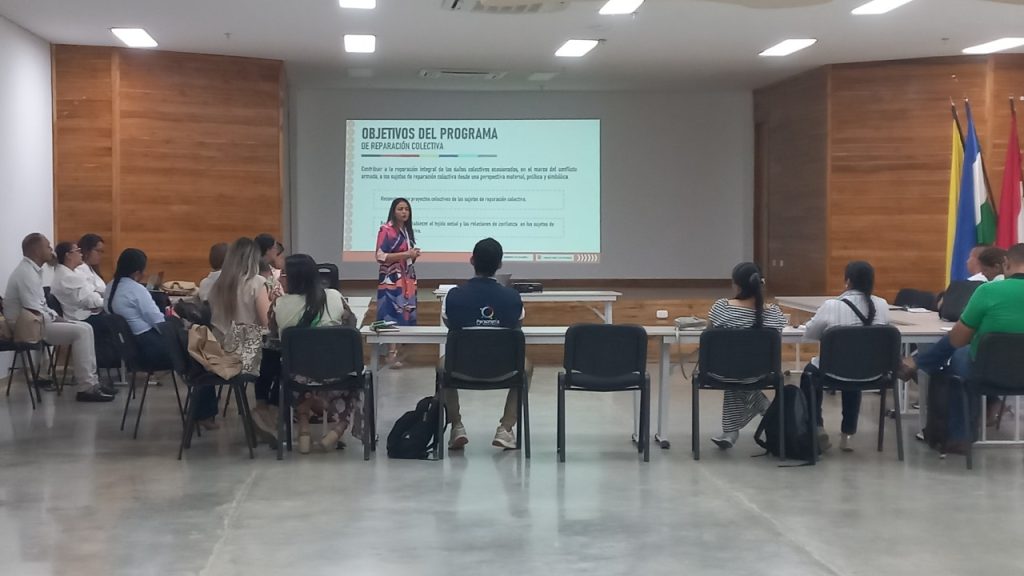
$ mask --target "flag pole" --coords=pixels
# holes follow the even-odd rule
[[[978,150],[981,162],[982,173],[986,188],[986,199],[991,207],[994,215],[998,220],[998,212],[992,200],[992,196],[991,192],[992,190],[985,163],[983,149],[979,137],[978,142]],[[969,109],[969,99],[965,98],[965,104]]]
[[[954,99],[950,96],[950,101],[952,116],[954,120],[960,139],[962,147],[965,147],[966,143],[961,123],[955,103]]]

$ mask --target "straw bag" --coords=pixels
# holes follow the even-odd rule
[[[225,352],[218,341],[206,326],[196,325],[189,330],[188,339],[188,349],[190,356],[194,359],[206,370],[226,380],[233,378],[241,372],[242,365],[241,360],[237,355]]]

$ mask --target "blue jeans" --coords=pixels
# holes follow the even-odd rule
[[[919,353],[916,362],[919,369],[924,371],[931,375],[937,373],[940,369],[944,367],[957,350],[950,342],[948,335],[942,337],[939,341]]]

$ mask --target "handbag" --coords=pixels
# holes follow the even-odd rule
[[[161,286],[162,291],[172,296],[190,296],[198,292],[197,286],[194,282],[184,281],[166,281]]]
[[[13,330],[13,339],[15,343],[33,344],[37,344],[42,341],[43,319],[42,315],[29,310],[24,310],[18,317]]]
[[[206,326],[194,325],[188,332],[188,353],[194,359],[206,370],[225,380],[233,378],[241,372],[242,365],[241,360],[237,355],[226,353],[221,345]]]

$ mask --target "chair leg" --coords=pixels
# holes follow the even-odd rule
[[[643,453],[643,460],[645,463],[650,461],[650,436],[651,404],[651,392],[649,383],[641,390],[641,426],[640,437]]]
[[[818,417],[817,410],[817,391],[815,382],[812,381],[808,387],[810,396],[809,403],[810,421],[810,425],[812,432],[812,447],[810,465],[816,465],[819,454],[819,440],[817,428],[817,421]]]
[[[973,470],[973,444],[975,428],[971,426],[971,419],[970,414],[971,410],[970,401],[971,394],[967,391],[967,382],[961,382],[962,409],[962,415],[964,419],[964,427],[967,433],[966,444],[966,466],[968,470]],[[985,426],[986,422],[980,422],[980,426]]]
[[[32,357],[31,352],[25,352],[25,359],[27,359],[30,373],[26,373],[26,379],[33,407],[35,410],[37,403],[42,403],[42,398],[38,380],[39,380],[39,374]]]
[[[138,411],[135,425],[133,433],[133,439],[137,439],[138,431],[143,411],[144,405],[148,390],[150,379],[152,375],[151,372],[146,374],[145,381]]]
[[[183,450],[190,441],[191,436],[191,432],[195,425],[194,418],[195,404],[192,400],[193,392],[195,386],[189,385],[187,388],[186,402],[185,407],[186,412],[185,423],[183,427],[182,436],[177,459],[182,460]]]
[[[895,420],[897,439],[897,452],[899,461],[904,461],[903,429],[902,428],[902,417],[901,413],[902,409],[900,402],[899,394],[897,389],[894,385],[893,390],[894,398]]]
[[[174,387],[177,403],[179,408],[179,412],[183,423],[184,423],[184,408],[182,402],[178,384],[175,373],[172,369],[171,374],[172,380]]]
[[[439,460],[444,460],[446,447],[444,443],[444,430],[446,423],[447,413],[446,398],[443,386],[436,386],[436,400],[438,404],[438,422],[435,440],[435,458]]]
[[[776,394],[778,399],[779,413],[779,450],[780,460],[787,460],[785,441],[785,417],[784,386],[783,377],[780,377],[776,390]],[[814,427],[812,434],[816,436],[816,427]]]
[[[882,453],[884,445],[884,438],[886,414],[886,389],[882,388],[880,392],[879,401],[880,408],[879,421],[878,440],[877,451]]]
[[[254,428],[251,418],[245,384],[241,383],[234,385],[238,388],[235,393],[237,403],[243,423],[243,428],[249,453],[250,459],[255,459],[254,449],[257,444]]]
[[[524,435],[525,453],[525,458],[530,460],[531,456],[530,421],[529,404],[529,386],[524,382],[520,396],[522,404],[523,417],[519,426],[521,435]]]
[[[120,429],[122,432],[124,430],[126,419],[130,404],[135,392],[136,380],[136,373],[133,371],[131,375],[129,391],[127,391]]]
[[[62,373],[61,379],[60,379],[57,392],[58,396],[61,396],[65,385],[68,373],[69,362],[73,351],[73,345],[69,345],[66,351]]]
[[[370,436],[372,441],[371,450],[376,453],[378,439],[377,435],[376,395],[375,383],[372,372],[367,374],[370,384],[369,388],[370,394],[369,399],[364,399],[364,403],[369,406],[369,414],[370,418],[366,421],[370,423],[369,428]]]
[[[523,410],[523,399],[522,388],[517,397],[518,398],[517,405],[517,417],[516,438],[516,449],[521,451],[522,447]]]
[[[9,368],[8,374],[8,378],[6,392],[6,396],[9,397],[10,395],[11,384],[13,379],[13,375],[16,368],[17,363],[20,353],[16,351],[13,356],[11,364]]]
[[[695,381],[692,385],[692,419],[692,454],[694,460],[700,460],[700,445],[699,440],[700,434],[699,411],[699,386]]]
[[[286,447],[287,451],[291,452],[293,448],[293,444],[292,440],[293,436],[293,406],[294,394],[289,391],[288,392],[285,397],[285,406],[281,411],[281,417],[285,419],[284,421],[286,432],[285,437],[287,442]]]
[[[1000,406],[996,421],[995,430],[999,431],[1001,427],[1001,424],[1004,412],[1006,411],[1007,405],[1007,396],[1003,396],[1001,399]]]
[[[364,401],[363,410],[363,415],[364,429],[362,433],[363,453],[364,461],[369,461],[371,449],[373,441],[372,430],[366,430],[371,426],[372,398],[372,382],[368,376],[364,378],[363,395],[364,399],[371,399],[371,402]]]
[[[233,390],[233,386],[227,387],[226,397],[223,408],[222,417],[226,418],[227,411],[229,406],[230,406],[231,398]]]
[[[285,418],[290,416],[286,402],[286,384],[283,380],[279,385],[278,423],[277,424],[278,433],[277,452],[277,459],[282,461],[284,453],[285,436]]]
[[[562,382],[559,382],[557,394],[557,420],[556,443],[559,461],[565,463],[565,389]]]

